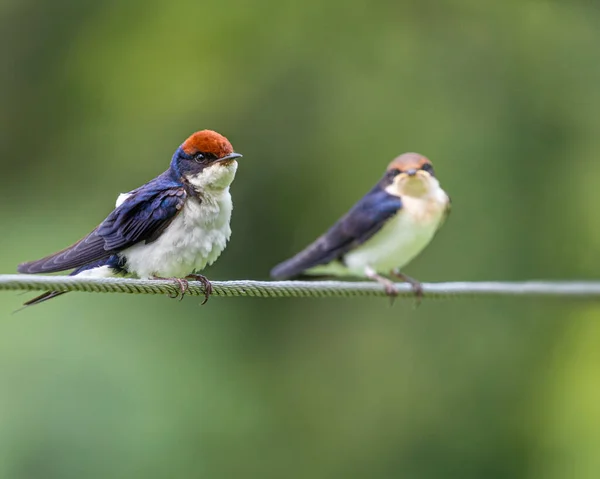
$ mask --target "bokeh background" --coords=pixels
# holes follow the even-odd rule
[[[430,157],[454,204],[451,217],[429,248],[404,271],[424,281],[597,278],[600,265],[600,160],[600,6],[579,0],[433,1],[157,1],[4,0],[0,5],[0,215],[0,272],[14,274],[16,264],[60,249],[92,229],[110,211],[117,195],[140,185],[166,169],[173,151],[192,131],[209,127],[225,134],[244,156],[232,189],[235,204],[232,241],[216,265],[205,271],[211,279],[265,279],[270,268],[314,239],[380,178],[387,163],[402,151],[418,151]],[[270,300],[214,298],[203,308],[195,296],[180,302],[153,296],[71,294],[12,315],[29,294],[0,293],[0,478],[288,477],[293,478],[597,478],[600,474],[600,310],[595,302],[544,299],[460,299],[424,302],[416,311],[411,301],[371,299]]]

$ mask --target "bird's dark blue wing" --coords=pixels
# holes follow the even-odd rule
[[[382,228],[384,224],[402,208],[401,198],[389,194],[378,184],[345,215],[324,234],[302,251],[290,259],[276,266],[271,272],[271,276],[276,279],[282,279],[296,276],[306,270],[315,266],[328,263],[334,260],[343,258],[346,253],[366,241]]]
[[[80,267],[92,262],[100,260],[129,247],[141,241],[150,242],[154,241],[176,216],[183,207],[187,193],[183,186],[174,182],[168,182],[161,176],[142,187],[132,191],[127,199],[120,204],[97,228],[84,238],[70,247],[41,259],[19,265],[17,270],[21,273],[49,273]]]
[[[156,240],[183,207],[186,194],[183,186],[155,191],[145,191],[133,192],[131,196],[127,198],[119,208],[115,209],[97,229],[96,234],[104,239],[104,249],[110,251],[119,251],[142,241],[149,243]]]

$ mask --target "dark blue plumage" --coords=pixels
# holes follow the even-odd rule
[[[305,249],[290,259],[274,267],[271,272],[271,276],[276,279],[283,279],[296,276],[308,269],[321,264],[326,264],[334,260],[338,259],[343,261],[343,257],[347,252],[366,241],[382,228],[386,222],[400,211],[402,207],[402,202],[400,198],[386,192],[385,187],[389,183],[386,176],[358,202],[324,234]]]
[[[51,273],[75,268],[71,275],[84,274],[95,277],[105,277],[125,273],[145,278],[161,276],[176,277],[181,287],[184,275],[196,272],[215,261],[225,246],[230,234],[231,197],[228,188],[234,178],[240,154],[235,152],[227,138],[211,130],[201,130],[191,135],[174,153],[168,170],[139,188],[119,196],[115,209],[88,235],[68,248],[36,261],[20,264],[17,269],[21,273]],[[61,294],[61,292],[48,292],[26,304],[34,304]]]
[[[87,236],[70,247],[39,260],[19,265],[17,270],[21,273],[47,273],[85,266],[108,257],[141,241],[152,242],[172,221],[183,206],[187,194],[183,183],[174,180],[168,170],[156,178],[129,193],[129,197],[123,201],[121,205],[114,209],[101,224]]]
[[[149,243],[156,239],[174,218],[183,206],[187,194],[182,183],[174,181],[169,178],[169,172],[165,172],[154,180],[148,183],[143,187],[132,191],[130,196],[103,221],[96,230],[96,234],[104,239],[104,250],[117,251],[126,248],[141,241]]]

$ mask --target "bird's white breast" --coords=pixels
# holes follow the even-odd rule
[[[224,249],[231,234],[230,223],[232,208],[232,202],[229,190],[225,189],[219,197],[206,197],[199,201],[195,198],[188,198],[185,203],[183,209],[156,241],[148,244],[141,242],[125,250],[121,253],[127,260],[126,266],[128,271],[142,278],[161,277],[184,277],[195,271],[201,271],[204,267],[213,263]]]
[[[189,179],[190,184],[200,193],[201,200],[194,197],[188,197],[181,211],[156,241],[148,244],[141,242],[121,252],[126,259],[126,269],[141,278],[162,277],[184,277],[194,272],[198,272],[215,261],[224,249],[231,234],[230,221],[233,206],[229,186],[234,178],[237,167],[236,161],[228,164],[217,164],[205,169],[195,177]]]
[[[386,274],[396,268],[402,268],[422,251],[432,239],[444,217],[449,200],[444,191],[438,188],[429,195],[420,198],[404,196],[402,200],[403,206],[401,210],[383,226],[383,228],[367,241],[347,254],[344,259],[345,266],[352,274],[363,275],[366,267],[368,266],[379,272]]]

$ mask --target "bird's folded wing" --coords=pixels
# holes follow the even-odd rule
[[[113,211],[97,229],[97,233],[105,240],[104,249],[110,251],[119,251],[142,241],[149,243],[155,241],[181,210],[184,204],[186,193],[183,186],[155,191],[136,191],[123,202],[121,206]]]
[[[176,216],[183,207],[186,195],[183,187],[178,185],[168,188],[140,188],[136,190],[100,224],[97,228],[84,238],[70,247],[39,260],[25,263],[18,266],[18,272],[23,273],[50,273],[79,267],[94,261],[100,260],[129,247],[141,241],[148,243],[154,241]]]
[[[272,278],[281,279],[293,277],[315,266],[328,263],[337,259],[342,259],[347,252],[366,241],[382,228],[384,224],[402,208],[401,198],[389,194],[378,185],[364,197],[344,216],[326,232],[305,249],[290,259],[276,266],[271,272]]]

